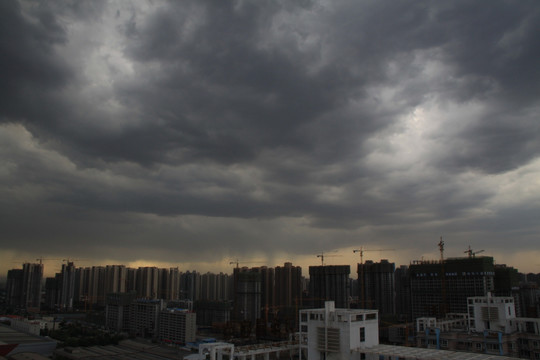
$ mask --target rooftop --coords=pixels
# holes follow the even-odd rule
[[[420,348],[386,345],[380,344],[370,348],[358,350],[360,352],[368,354],[385,355],[394,356],[402,358],[425,359],[456,360],[514,360],[517,358],[497,355],[484,354],[455,351]]]
[[[0,325],[0,345],[15,344],[21,344],[42,343],[55,342],[54,340],[25,333],[15,330],[5,325]]]

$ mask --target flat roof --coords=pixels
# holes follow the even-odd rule
[[[54,340],[29,334],[12,329],[12,328],[2,324],[0,324],[0,345],[15,344],[43,343],[51,342],[55,342]]]
[[[183,355],[191,354],[191,352],[182,350],[182,349],[163,346],[159,344],[140,342],[133,340],[125,340],[116,345],[81,347],[57,349],[54,353],[68,359],[80,359],[92,357],[107,360],[123,360],[127,359],[134,360],[169,360],[182,358]]]
[[[410,347],[387,345],[379,344],[379,345],[364,349],[357,349],[358,352],[369,354],[384,355],[415,358],[416,359],[436,359],[459,360],[515,360],[515,357],[509,357],[492,354],[486,354],[466,352],[458,351],[442,350],[423,348]]]

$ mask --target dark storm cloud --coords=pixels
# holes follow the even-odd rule
[[[55,54],[54,47],[65,44],[67,39],[64,29],[57,22],[53,14],[45,8],[34,9],[32,21],[23,16],[20,4],[15,1],[3,1],[0,5],[0,68],[2,72],[2,81],[0,85],[0,107],[1,115],[19,118],[35,117],[46,107],[41,98],[49,98],[48,91],[53,91],[65,84],[70,79],[71,75],[68,64]],[[34,105],[33,100],[40,104]]]
[[[524,216],[520,222],[508,213],[520,213],[521,203],[507,205],[507,188],[520,189],[508,179],[526,179],[520,168],[535,174],[539,152],[540,75],[537,60],[540,56],[540,7],[536,1],[450,2],[341,1],[337,2],[139,2],[4,2],[0,3],[0,70],[2,74],[0,109],[4,145],[0,144],[3,226],[12,249],[24,239],[38,246],[43,239],[59,239],[51,248],[60,249],[73,238],[84,239],[94,250],[100,246],[121,247],[124,242],[132,244],[131,254],[148,247],[144,240],[154,236],[157,244],[180,252],[190,240],[198,244],[183,251],[193,254],[211,247],[249,250],[291,247],[300,254],[332,231],[341,231],[333,247],[353,245],[357,238],[350,232],[374,229],[403,238],[440,229],[463,232],[496,222],[512,232],[520,228],[535,229]],[[516,196],[533,215],[538,213],[540,206],[521,195]],[[23,226],[31,218],[34,227]]]

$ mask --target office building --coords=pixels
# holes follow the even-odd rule
[[[349,278],[350,270],[350,265],[330,265],[326,266],[309,266],[310,282],[309,281],[310,293],[310,297],[312,302],[312,306],[318,308],[324,306],[325,301],[334,301],[336,307],[343,308],[349,308],[350,286]]]
[[[465,258],[451,258],[440,261],[415,261],[409,267],[411,290],[412,319],[429,316],[443,318],[446,313],[467,313],[466,301],[468,297],[483,296],[494,289],[494,266],[492,257],[467,257]]]
[[[358,281],[360,308],[365,309],[378,309],[380,315],[395,314],[394,274],[395,268],[395,263],[390,263],[385,258],[378,263],[369,260],[362,264],[358,264]]]

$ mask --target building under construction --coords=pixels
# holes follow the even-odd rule
[[[466,257],[464,258],[451,258],[433,261],[415,261],[409,266],[412,313],[413,319],[420,317],[431,316],[441,318],[448,312],[457,313],[467,313],[467,297],[483,296],[494,289],[495,268],[492,257]]]
[[[325,266],[309,266],[310,282],[310,295],[313,303],[312,306],[316,308],[324,306],[325,301],[335,301],[336,307],[345,308],[349,308],[350,286],[349,278],[350,272],[350,265],[333,265]]]

